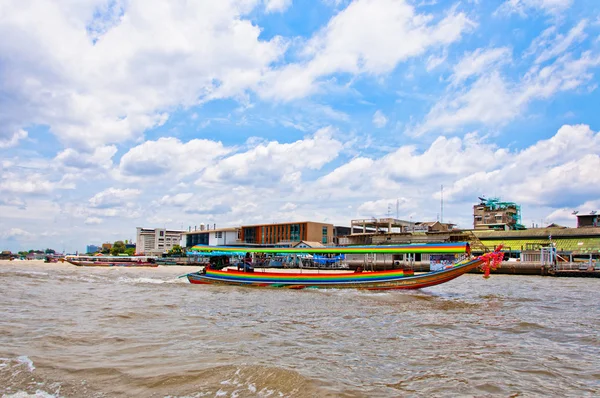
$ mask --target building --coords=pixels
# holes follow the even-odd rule
[[[600,216],[596,214],[598,212],[594,211],[593,211],[589,213],[591,214],[585,215],[577,215],[577,228],[594,227],[600,227]]]
[[[520,230],[525,229],[521,222],[521,211],[520,206],[512,202],[502,202],[497,198],[492,198],[488,199],[480,197],[480,203],[473,206],[474,225],[474,229],[479,230],[491,229],[494,230]]]
[[[183,235],[185,239],[185,247],[189,248],[198,245],[220,246],[225,245],[233,245],[241,243],[240,236],[241,228],[237,227],[213,229],[214,230],[205,230],[203,227],[199,230],[184,232]]]
[[[240,237],[241,243],[248,244],[275,245],[284,242],[289,242],[291,247],[292,243],[303,241],[320,242],[326,245],[333,243],[334,233],[334,228],[333,224],[306,221],[304,222],[296,222],[272,224],[262,224],[258,225],[242,226]]]
[[[102,247],[101,247],[94,245],[87,245],[86,248],[86,253],[93,253],[91,254],[98,252],[102,250]]]
[[[107,250],[111,250],[112,248],[112,244],[110,243],[103,243],[102,246],[102,251]]]
[[[182,236],[185,231],[175,230],[169,230],[164,228],[150,229],[139,227],[137,227],[136,244],[136,254],[141,255],[160,255],[170,250],[176,245],[180,245]]]

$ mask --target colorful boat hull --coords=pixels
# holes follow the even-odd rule
[[[486,261],[482,258],[475,258],[457,264],[451,268],[441,271],[416,275],[399,270],[356,273],[284,273],[258,272],[246,272],[231,270],[219,271],[208,268],[203,272],[187,274],[188,281],[193,284],[206,284],[229,285],[257,287],[276,287],[293,289],[316,288],[345,288],[375,290],[408,289],[419,289],[444,283],[456,278],[480,266]]]

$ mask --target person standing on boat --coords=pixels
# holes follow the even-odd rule
[[[244,259],[244,272],[249,272],[253,271],[252,266],[251,267],[252,260],[250,252],[247,252]]]

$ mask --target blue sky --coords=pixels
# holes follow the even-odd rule
[[[444,185],[444,219],[466,229],[472,225],[472,206],[480,195],[521,203],[524,225],[555,223],[574,226],[573,211],[587,212],[600,209],[600,124],[598,78],[600,63],[600,2],[565,0],[429,1],[389,0],[325,0],[306,2],[287,0],[167,1],[142,0],[3,0],[0,5],[0,73],[0,249],[16,250],[47,247],[70,251],[83,250],[87,244],[135,238],[135,226],[185,229],[204,223],[220,226],[313,219],[347,226],[353,218],[395,216],[405,219],[428,221],[440,218],[440,186]]]

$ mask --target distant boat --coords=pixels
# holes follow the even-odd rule
[[[115,266],[122,267],[157,267],[156,257],[152,256],[66,256],[65,259],[68,263],[78,266],[107,267]]]
[[[453,265],[443,270],[416,275],[411,269],[400,269],[372,272],[362,272],[362,268],[356,272],[331,272],[325,273],[303,272],[259,272],[249,267],[251,271],[221,270],[213,269],[209,266],[198,272],[185,275],[191,284],[214,284],[259,287],[280,287],[293,289],[316,288],[348,288],[374,290],[405,289],[417,289],[445,283],[479,267],[485,272],[485,276],[502,261],[503,253],[498,250],[479,257],[471,257],[468,243],[458,243],[454,244],[440,244],[385,246],[307,248],[259,248],[195,246],[192,250],[207,253],[218,253],[222,255],[238,255],[245,250],[248,258],[249,253],[324,254],[329,253],[343,254],[402,253],[454,253],[463,255]]]

